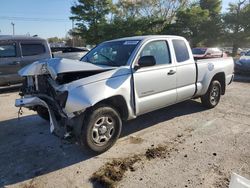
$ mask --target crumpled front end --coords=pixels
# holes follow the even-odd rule
[[[83,62],[59,59],[49,59],[51,60],[38,61],[20,70],[19,73],[21,76],[25,78],[20,93],[22,99],[16,99],[15,107],[25,107],[35,111],[38,106],[44,107],[48,109],[50,122],[50,128],[51,132],[62,135],[61,128],[68,130],[77,115],[78,116],[90,105],[83,106],[83,104],[79,107],[79,111],[75,111],[71,106],[77,105],[79,102],[75,101],[74,97],[75,93],[70,93],[70,104],[65,108],[67,100],[69,96],[69,91],[75,88],[71,86],[70,82],[102,72],[103,72],[109,69],[102,69],[102,68],[90,65],[83,65]]]
[[[54,112],[52,111],[46,102],[38,97],[25,97],[27,98],[16,99],[15,104],[16,107],[24,107],[31,108],[35,106],[42,106],[48,109],[49,116],[50,120],[50,131],[53,132],[54,132],[55,128],[59,127],[58,126],[58,124],[56,120]]]
[[[33,76],[26,76],[20,93],[21,97],[20,99],[16,99],[15,106],[18,107],[25,107],[32,110],[36,111],[37,107],[41,106],[47,108],[48,110],[50,122],[50,129],[51,133],[55,133],[62,138],[66,132],[67,127],[67,123],[69,118],[67,114],[64,109],[68,95],[68,91],[62,91],[58,90],[54,87],[52,83],[56,84],[54,80],[53,81],[49,75],[37,75]]]
[[[23,69],[19,72],[25,79],[20,93],[21,99],[16,99],[16,107],[25,107],[37,111],[41,106],[48,109],[51,128],[51,131],[62,136],[61,131],[63,130],[65,135],[70,131],[76,131],[73,135],[80,133],[79,127],[81,127],[83,123],[83,118],[86,110],[103,100],[115,96],[122,96],[126,102],[128,110],[128,118],[131,118],[134,114],[130,105],[131,86],[130,88],[131,80],[130,67],[118,67],[99,66],[88,63],[68,60],[53,59],[46,62],[36,62],[29,66]]]

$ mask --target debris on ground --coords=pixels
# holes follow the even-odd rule
[[[163,158],[166,154],[168,150],[168,148],[162,146],[158,146],[160,147],[152,148],[147,149],[146,153],[145,154],[146,158],[149,160],[157,158]]]
[[[118,182],[121,181],[125,174],[127,170],[133,171],[131,172],[135,171],[134,164],[140,161],[145,160],[151,160],[157,158],[166,158],[166,155],[173,151],[176,151],[175,147],[180,143],[182,143],[185,138],[180,138],[184,136],[182,135],[181,137],[177,135],[173,142],[166,143],[165,145],[160,145],[156,147],[152,144],[150,149],[149,147],[144,154],[138,154],[131,157],[122,158],[118,159],[114,159],[110,162],[108,162],[97,171],[94,173],[90,179],[94,186],[99,187],[100,185],[106,187],[115,187]]]
[[[132,136],[131,135],[129,139],[131,144],[141,144],[143,141],[143,139],[139,137]]]
[[[226,177],[219,177],[218,180],[216,180],[215,184],[214,182],[214,187],[217,188],[227,188],[229,185],[229,179]]]
[[[90,180],[91,182],[99,184],[106,187],[111,187],[111,188],[115,186],[117,182],[121,181],[124,175],[127,170],[133,171],[135,170],[133,166],[136,162],[140,161],[141,159],[139,155],[135,155],[132,157],[130,157],[122,159],[115,159],[111,162],[106,163],[103,167],[93,174]]]

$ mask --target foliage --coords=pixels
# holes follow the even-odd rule
[[[187,5],[187,0],[173,0],[169,1],[161,0],[147,0],[143,1],[137,0],[138,1],[129,0],[120,0],[114,5],[111,0],[78,0],[78,3],[71,7],[71,11],[73,15],[71,19],[77,22],[77,28],[71,33],[74,35],[78,35],[85,39],[88,44],[96,44],[100,42],[105,40],[110,39],[117,37],[122,37],[134,35],[140,35],[153,34],[160,33],[166,24],[170,23],[174,20],[177,10]]]
[[[50,37],[52,38],[48,38],[48,42],[51,43],[57,43],[62,42],[65,40],[57,37]]]
[[[225,13],[223,16],[225,31],[227,43],[228,41],[233,47],[233,55],[236,55],[237,51],[237,49],[245,43],[250,42],[250,20],[249,22],[250,14],[250,4],[245,2],[247,1],[245,0],[241,0],[243,1],[238,1],[238,3],[230,4],[229,7],[229,12]]]
[[[189,8],[181,10],[177,13],[176,17],[176,22],[173,24],[171,24],[165,28],[164,34],[175,34],[183,36],[187,38],[191,43],[194,46],[200,45],[205,36],[204,35],[203,24],[207,22],[208,20],[209,11],[201,9],[201,7],[196,5],[194,5]]]
[[[89,43],[92,44],[98,43],[102,40],[103,36],[101,30],[101,25],[106,22],[106,16],[110,13],[112,4],[111,0],[78,0],[78,3],[75,3],[75,5],[71,7],[71,11],[74,16],[71,17],[71,19],[77,21],[77,25],[81,35],[88,40]]]
[[[250,8],[248,0],[241,0],[237,3],[231,4],[229,10],[225,13],[221,12],[222,0],[201,0],[195,3],[190,3],[191,0],[172,0],[168,1],[164,0],[119,0],[114,3],[110,0],[79,0],[71,8],[72,15],[71,19],[76,21],[76,28],[71,31],[71,35],[83,38],[87,44],[96,44],[106,40],[122,37],[138,35],[159,34],[170,34],[181,35],[187,38],[193,46],[215,46],[222,43],[227,44],[231,44],[238,48],[243,42],[249,40]]]
[[[222,7],[221,2],[223,1],[219,0],[200,0],[200,6],[201,8],[209,11],[210,15],[214,17],[220,14],[221,10],[221,5]]]

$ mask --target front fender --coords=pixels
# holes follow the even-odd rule
[[[77,87],[68,91],[68,96],[67,101],[65,106],[65,110],[69,117],[71,117],[75,116],[75,113],[80,113],[84,111],[88,108],[94,105],[103,100],[110,98],[110,97],[119,95],[123,97],[125,100],[128,108],[129,114],[132,113],[131,100],[131,74],[127,74],[115,77],[114,77],[85,85]]]

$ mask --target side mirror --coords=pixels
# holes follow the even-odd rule
[[[155,60],[154,56],[142,56],[144,57],[140,57],[140,59],[138,61],[137,69],[142,67],[146,67],[153,66],[156,64],[156,60]]]

